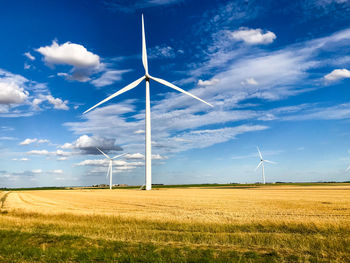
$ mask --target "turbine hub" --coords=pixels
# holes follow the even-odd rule
[[[150,76],[147,72],[145,75],[145,80],[148,81],[150,80]]]

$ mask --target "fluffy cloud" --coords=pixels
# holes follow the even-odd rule
[[[115,139],[103,138],[98,136],[94,136],[82,135],[75,142],[71,143],[66,143],[60,147],[63,149],[70,149],[77,150],[82,154],[96,154],[94,155],[102,154],[95,148],[97,147],[106,153],[113,151],[120,151],[124,150],[120,147],[121,146],[115,145]]]
[[[335,69],[330,73],[326,75],[325,76],[324,78],[329,81],[334,81],[339,80],[345,78],[350,78],[350,71],[346,69]]]
[[[98,67],[100,63],[100,59],[98,55],[94,54],[86,49],[85,47],[81,45],[68,42],[64,43],[65,44],[60,45],[54,40],[51,46],[41,47],[35,50],[44,56],[44,60],[47,64],[52,65],[59,64],[66,65],[70,65],[79,68],[94,67]]]
[[[34,138],[32,139],[28,138],[23,141],[18,144],[21,145],[28,145],[36,142],[37,143],[49,143],[49,140],[45,139],[40,139]]]
[[[23,141],[18,144],[20,145],[28,145],[37,141],[37,139],[36,138],[32,139],[28,138]]]
[[[75,80],[83,82],[90,80],[89,76],[94,72],[99,70],[100,67],[102,67],[99,56],[89,51],[82,45],[69,42],[60,45],[54,40],[51,46],[47,46],[41,47],[35,50],[44,56],[44,60],[48,66],[61,65],[68,65],[73,67],[71,74],[66,73],[60,74],[71,80]]]
[[[1,82],[1,78],[0,80],[0,104],[18,104],[22,103],[28,98],[29,94],[29,92],[25,91],[24,88],[19,86],[15,83],[13,83]]]
[[[63,101],[63,100],[59,98],[55,98],[51,95],[44,95],[40,94],[38,97],[33,100],[32,104],[34,108],[35,109],[37,110],[41,108],[39,107],[42,103],[46,102],[52,105],[53,105],[54,109],[61,110],[69,110],[68,103],[68,101],[67,100]]]
[[[130,70],[113,70],[108,68],[107,64],[101,63],[101,58],[97,55],[86,49],[83,45],[67,42],[63,44],[58,44],[55,40],[50,46],[44,46],[35,50],[43,55],[45,63],[49,66],[52,67],[56,65],[64,65],[73,67],[69,72],[59,72],[57,75],[73,81],[85,82],[89,82],[95,86],[100,87],[110,85],[121,79],[122,74]]]
[[[269,44],[273,42],[276,38],[276,36],[273,32],[269,31],[265,33],[263,33],[262,29],[256,29],[240,28],[240,29],[231,33],[231,35],[235,40],[242,41],[246,43],[251,45],[260,44]]]
[[[67,105],[68,101],[63,101],[59,98],[55,98],[51,95],[49,90],[45,83],[38,83],[34,81],[29,80],[20,75],[14,74],[4,70],[0,69],[0,111],[1,117],[11,117],[30,116],[34,114],[34,110],[40,109],[39,104],[46,101],[56,109],[67,109]],[[51,108],[51,106],[46,106],[46,108]],[[28,108],[23,108],[22,106],[26,106]],[[32,109],[28,109],[31,105]],[[18,107],[22,107],[19,110]]]

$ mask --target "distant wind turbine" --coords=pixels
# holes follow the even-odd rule
[[[267,183],[265,181],[264,166],[264,162],[269,163],[275,164],[276,163],[268,160],[263,159],[262,155],[259,149],[259,147],[257,147],[258,153],[259,153],[260,161],[258,165],[255,170],[257,170],[261,165],[262,167],[262,174],[263,184]]]
[[[98,148],[96,147],[98,151],[100,151],[108,160],[109,158],[109,164],[107,174],[106,178],[107,177],[109,176],[110,180],[110,189],[112,189],[112,182],[113,170],[112,172],[113,166],[112,168],[113,160],[115,159],[125,155],[126,153],[119,155],[115,156],[112,158],[108,156],[108,155]]]
[[[212,107],[213,105],[182,89],[165,80],[158,78],[152,76],[148,74],[148,67],[145,35],[143,14],[142,17],[142,61],[145,71],[145,75],[131,83],[100,102],[94,106],[84,112],[84,114],[117,96],[134,88],[140,84],[144,79],[146,82],[146,91],[145,130],[145,180],[146,190],[151,190],[152,183],[151,156],[151,126],[150,95],[150,90],[149,83],[150,79],[183,93],[196,99]]]

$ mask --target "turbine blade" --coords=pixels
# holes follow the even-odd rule
[[[111,157],[112,160],[122,156],[126,155],[126,153],[123,153],[123,154],[115,156],[112,158]]]
[[[150,77],[150,78],[164,85],[174,89],[185,94],[194,98],[212,107],[213,107],[213,105],[205,101],[190,93],[176,86],[169,82],[162,79],[151,76]]]
[[[102,153],[106,158],[111,159],[110,157],[97,147],[95,148]]]
[[[144,23],[144,18],[142,13],[142,60],[146,75],[148,74],[148,63],[147,59],[146,44],[145,36]]]
[[[258,146],[257,145],[257,149],[259,154],[260,159],[263,160],[263,158]]]
[[[126,86],[113,94],[105,99],[94,106],[90,108],[83,113],[84,114],[90,111],[100,105],[121,94],[130,90],[136,87],[145,77],[146,76],[144,76],[140,78]]]
[[[265,162],[273,164],[275,164],[277,163],[272,161],[266,160],[264,160]]]
[[[350,166],[345,170],[346,172],[350,170]]]
[[[263,163],[263,161],[260,161],[258,165],[255,169],[255,172]]]

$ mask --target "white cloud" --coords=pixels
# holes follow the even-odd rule
[[[22,103],[28,98],[29,94],[24,88],[13,82],[2,82],[0,77],[0,104],[18,104]]]
[[[80,154],[100,154],[100,152],[95,148],[97,147],[106,153],[110,152],[111,151],[120,151],[123,149],[119,146],[115,144],[115,139],[103,138],[104,137],[95,136],[81,135],[75,142],[71,143],[66,143],[61,146],[62,149],[69,149],[78,150]]]
[[[70,108],[67,105],[68,101],[63,101],[59,98],[55,98],[51,95],[47,95],[46,98],[48,102],[54,106],[54,109],[67,110]]]
[[[199,85],[197,86],[212,86],[217,84],[221,81],[218,79],[214,78],[210,80],[204,80],[204,81],[200,79],[197,84]]]
[[[42,169],[35,169],[31,171],[33,174],[39,174],[43,172]]]
[[[43,101],[50,101],[48,104],[53,105],[57,108],[63,108],[67,101],[62,102],[62,105],[59,105],[60,99],[56,99],[51,96],[48,88],[45,83],[40,83],[33,81],[27,79],[20,75],[14,74],[4,70],[0,69],[0,117],[13,117],[30,116],[34,114],[36,110],[40,109],[39,106]],[[47,110],[48,109],[52,108],[46,105],[46,106]]]
[[[273,42],[276,38],[276,36],[273,32],[269,31],[265,33],[263,33],[262,29],[256,29],[240,28],[240,29],[231,33],[231,36],[236,40],[244,41],[246,43],[251,45],[260,44],[269,44]]]
[[[79,44],[76,44],[69,42],[60,45],[54,40],[51,46],[41,47],[35,50],[44,56],[44,61],[50,65],[61,64],[66,65],[70,65],[79,68],[91,67],[95,67],[99,66],[100,62],[99,56],[89,51],[83,46]]]
[[[28,145],[36,142],[37,143],[41,144],[42,143],[49,143],[50,141],[46,139],[40,139],[34,138],[32,139],[28,138],[23,141],[18,144],[21,145]]]
[[[91,81],[91,85],[92,84],[97,87],[101,87],[113,84],[115,82],[121,80],[121,78],[122,74],[123,74],[130,71],[131,70],[109,70],[105,72],[99,77]]]
[[[350,78],[350,71],[344,68],[345,69],[336,69],[332,71],[332,72],[328,74],[324,77],[326,80],[333,81],[339,80],[345,78]]]
[[[68,103],[68,101],[67,100],[63,101],[63,100],[59,98],[55,98],[51,95],[46,95],[40,94],[38,97],[33,100],[32,105],[34,109],[39,110],[42,103],[46,102],[52,105],[53,105],[54,109],[61,110],[69,110]]]
[[[61,65],[67,65],[74,66],[70,73],[58,73],[59,76],[63,76],[70,80],[74,80],[84,82],[91,80],[89,76],[95,72],[101,71],[104,67],[104,65],[100,63],[100,57],[97,55],[89,51],[82,45],[69,42],[60,45],[54,40],[51,46],[47,46],[41,47],[35,50],[44,56],[44,60],[48,66]]]
[[[35,57],[29,52],[25,52],[24,55],[29,59],[33,61],[35,60]]]
[[[18,144],[20,145],[28,145],[37,141],[37,139],[36,138],[32,139],[28,138],[23,141]]]

